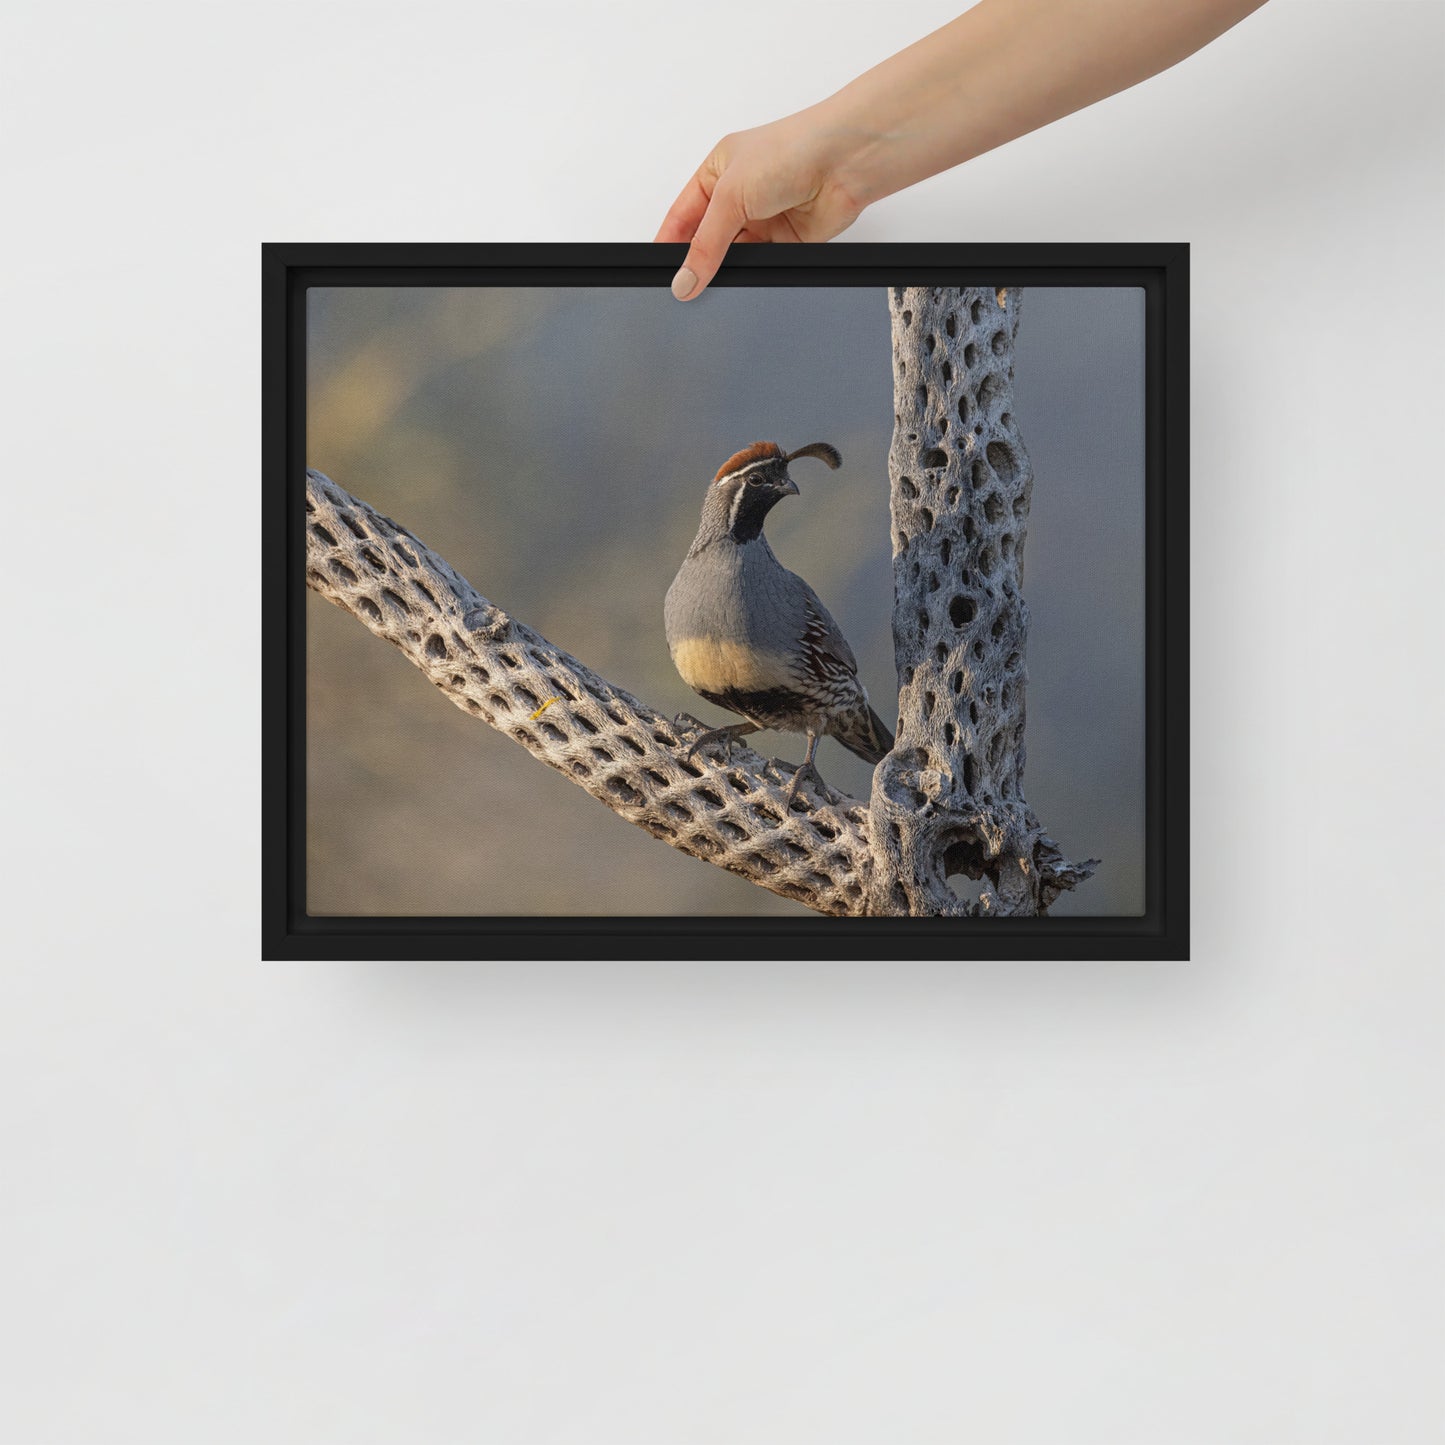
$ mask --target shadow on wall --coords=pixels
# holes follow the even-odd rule
[[[774,511],[767,532],[782,562],[808,578],[840,621],[880,715],[895,716],[886,458],[893,424],[888,308],[881,290],[723,288],[685,309],[663,291],[344,289],[310,291],[308,462],[419,535],[484,593],[609,678],[664,711],[730,721],[688,690],[672,668],[661,626],[662,599],[695,530],[703,491],[722,460],[751,441],[834,442],[845,458],[840,472],[798,475],[802,494]],[[308,594],[308,907],[313,914],[797,913],[800,907],[660,844],[448,702],[396,652],[314,594]],[[1034,290],[1027,295],[1019,339],[1016,413],[1036,469],[1025,582],[1032,616],[1027,785],[1029,800],[1066,851],[1105,859],[1095,879],[1057,904],[1055,913],[1138,913],[1143,901],[1143,299],[1135,290]],[[866,798],[872,769],[827,739],[817,760],[828,781]],[[798,761],[802,739],[763,732],[758,750]]]

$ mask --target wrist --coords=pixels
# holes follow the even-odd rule
[[[909,181],[898,174],[898,146],[895,134],[879,125],[876,114],[854,100],[847,87],[810,109],[809,116],[820,153],[820,169],[828,185],[854,213],[904,187]]]

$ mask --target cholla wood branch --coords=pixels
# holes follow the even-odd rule
[[[870,914],[1041,914],[1058,895],[1089,876],[1097,864],[1067,862],[1024,799],[1026,643],[1029,618],[1022,592],[1022,566],[1033,474],[1012,410],[1014,347],[1023,295],[1017,288],[895,288],[890,294],[894,363],[895,427],[889,461],[892,502],[895,660],[898,672],[900,719],[894,751],[876,769],[870,806],[875,855],[868,907]],[[945,881],[959,872],[985,882],[977,906],[963,903]]]
[[[891,295],[896,422],[890,458],[895,596],[893,627],[899,686],[899,722],[895,747],[875,771],[870,805],[819,784],[787,802],[793,773],[737,743],[729,763],[706,751],[687,762],[686,749],[706,729],[695,719],[669,719],[595,673],[485,598],[414,535],[313,470],[307,476],[307,582],[398,649],[450,699],[577,783],[617,814],[677,848],[823,913],[838,915],[1024,915],[1042,913],[1059,894],[1091,875],[1095,863],[1068,863],[1031,810],[1023,795],[1027,612],[1022,593],[1022,558],[1033,475],[1012,411],[1013,352],[1022,298],[1018,290],[897,288]],[[960,872],[985,883],[976,905],[956,896],[946,879]]]
[[[629,821],[684,852],[707,860],[824,914],[862,914],[873,859],[865,805],[823,785],[787,804],[791,773],[738,744],[728,765],[703,752],[688,763],[685,750],[705,728],[694,719],[681,726],[610,683],[493,604],[410,532],[357,499],[319,472],[307,471],[307,583],[399,650],[457,706],[500,731]]]

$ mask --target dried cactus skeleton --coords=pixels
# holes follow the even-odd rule
[[[1094,865],[1066,863],[1023,797],[1026,609],[1021,592],[1022,552],[1033,475],[1011,412],[1013,344],[1021,299],[1017,290],[898,288],[891,293],[896,423],[890,460],[895,582],[894,637],[900,689],[897,745],[876,770],[869,804],[820,785],[788,801],[792,774],[739,743],[728,761],[687,750],[705,729],[697,720],[668,718],[601,677],[490,602],[415,536],[314,470],[306,475],[307,583],[397,648],[459,707],[498,729],[632,823],[671,845],[817,911],[833,915],[1017,915],[1043,912],[1057,895],[1088,876]],[[977,904],[959,898],[946,879],[960,872],[985,882]]]
[[[458,707],[483,720],[571,779],[618,814],[661,840],[825,914],[861,913],[871,864],[865,805],[826,788],[786,804],[792,774],[738,744],[726,766],[702,754],[690,761],[684,755],[705,729],[700,722],[682,726],[616,687],[493,604],[406,529],[349,495],[320,472],[307,473],[307,583],[394,645]]]
[[[1096,862],[1066,862],[1024,799],[1026,647],[1029,614],[1022,593],[1023,554],[1033,481],[1033,470],[1012,412],[1014,350],[1023,296],[1017,288],[894,288],[889,297],[893,331],[895,424],[890,456],[894,591],[893,627],[901,719],[894,749],[875,772],[870,822],[877,852],[869,912],[924,915],[958,911],[946,876],[961,873],[984,881],[979,909],[994,915],[1034,915],[1092,873]]]

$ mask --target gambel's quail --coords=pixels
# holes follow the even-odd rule
[[[799,494],[787,465],[800,457],[817,458],[837,470],[841,455],[828,443],[812,443],[786,455],[774,442],[758,442],[727,459],[707,490],[697,535],[665,599],[665,627],[672,658],[683,680],[704,699],[741,716],[747,721],[707,732],[690,747],[688,757],[710,742],[725,738],[729,757],[734,739],[764,728],[807,734],[807,753],[788,794],[791,803],[805,774],[821,782],[813,761],[819,737],[829,734],[868,763],[877,764],[894,745],[891,732],[870,706],[851,648],[813,588],[779,562],[762,532],[765,516],[783,496]]]

